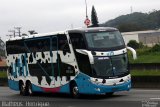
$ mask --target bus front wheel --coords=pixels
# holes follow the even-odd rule
[[[73,83],[72,85],[71,83],[71,93],[72,97],[77,98],[81,97],[80,96],[78,88],[79,87],[75,84],[77,83]]]

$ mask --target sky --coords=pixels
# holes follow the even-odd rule
[[[85,11],[85,0],[0,0],[0,38],[5,42],[8,37],[5,35],[9,35],[13,33],[7,31],[14,30],[14,27],[22,27],[21,30],[22,33],[28,33],[29,30],[34,30],[39,33],[44,33],[58,31],[62,31],[68,29],[74,28],[85,27],[84,22],[86,14]],[[131,6],[133,12],[139,12],[148,13],[154,10],[160,10],[160,0],[87,0],[88,13],[89,19],[91,16],[91,12],[92,6],[93,4],[96,10],[99,22],[99,23],[103,23],[107,21],[115,18],[121,15],[131,14]]]

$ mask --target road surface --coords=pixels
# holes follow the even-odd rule
[[[29,107],[27,106],[40,107],[83,107],[160,107],[160,90],[155,90],[137,89],[133,89],[128,92],[121,92],[115,93],[112,97],[108,97],[104,95],[84,95],[79,99],[75,99],[66,94],[38,94],[31,96],[23,96],[19,95],[19,92],[14,91],[10,89],[7,87],[0,87],[0,106],[7,107],[20,106]]]

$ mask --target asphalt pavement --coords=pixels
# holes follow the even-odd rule
[[[19,95],[19,92],[14,91],[10,89],[7,87],[0,87],[0,106],[3,107],[18,107],[16,106],[23,107],[21,106],[26,107],[160,107],[160,90],[139,89],[131,89],[130,91],[124,92],[120,92],[114,93],[114,95],[110,97],[103,95],[82,95],[79,99],[75,99],[70,96],[71,95],[65,94],[54,94],[48,93],[46,94],[38,93],[34,95],[30,96],[23,96]]]

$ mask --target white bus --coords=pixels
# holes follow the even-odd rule
[[[110,95],[115,92],[122,91],[129,91],[131,87],[131,76],[129,70],[129,66],[126,45],[125,47],[124,41],[120,33],[116,28],[104,27],[96,27],[94,28],[85,28],[79,29],[69,30],[62,32],[58,32],[43,34],[37,34],[28,36],[11,38],[6,41],[7,63],[9,67],[8,72],[8,83],[10,88],[17,91],[20,91],[20,94],[25,95],[30,95],[34,92],[49,92],[56,93],[54,92],[65,93],[69,93],[75,97],[77,97],[81,94],[105,94]]]

